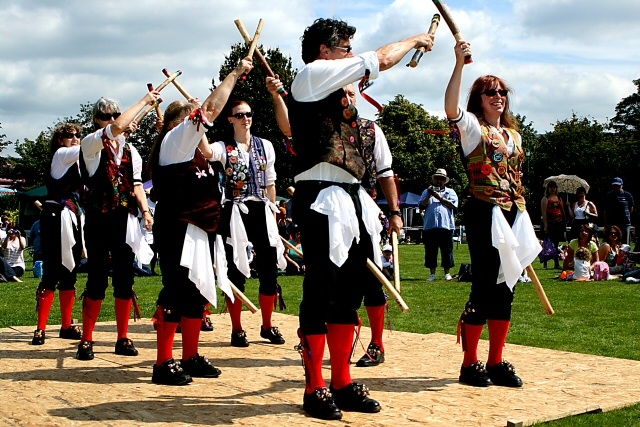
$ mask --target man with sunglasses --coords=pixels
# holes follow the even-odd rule
[[[262,321],[260,336],[273,344],[284,344],[285,340],[277,327],[272,324],[272,315],[275,301],[278,297],[278,286],[277,282],[278,268],[285,270],[284,247],[280,239],[274,212],[277,212],[275,182],[276,178],[275,163],[275,151],[272,143],[268,140],[252,135],[251,130],[254,115],[249,104],[243,100],[237,100],[229,104],[228,122],[233,126],[233,140],[221,141],[211,145],[213,156],[210,160],[222,163],[224,168],[224,201],[219,232],[224,238],[226,255],[228,262],[228,279],[243,292],[246,281],[251,275],[247,250],[247,244],[251,243],[256,254],[256,268],[259,279],[259,301],[261,309]],[[242,302],[237,298],[233,302],[227,296],[226,300],[232,323],[231,345],[235,347],[249,347],[249,342],[241,322]],[[273,102],[283,102],[279,94]]]
[[[333,19],[319,19],[306,29],[302,38],[302,58],[306,65],[298,73],[292,85],[289,115],[299,174],[295,176],[296,191],[293,197],[294,223],[299,224],[307,268],[303,284],[303,297],[300,308],[300,350],[305,364],[306,380],[303,409],[314,417],[324,419],[341,419],[343,410],[372,413],[381,411],[380,403],[368,397],[367,387],[352,381],[349,367],[355,327],[359,322],[357,310],[361,305],[367,282],[361,279],[369,274],[366,264],[368,258],[380,263],[381,255],[379,244],[381,226],[378,220],[379,208],[360,184],[366,169],[357,122],[357,109],[350,103],[343,87],[366,77],[377,78],[379,72],[394,67],[412,48],[423,47],[430,49],[434,36],[422,34],[355,56],[350,45],[356,29],[345,22]],[[327,388],[322,373],[325,342],[329,345],[331,364],[331,386]],[[394,212],[398,206],[390,206]]]
[[[124,356],[135,356],[139,353],[127,335],[129,319],[135,293],[133,289],[134,280],[133,263],[136,255],[139,262],[143,261],[143,247],[151,252],[142,236],[137,218],[139,209],[142,213],[146,229],[151,230],[153,219],[149,211],[141,177],[142,160],[135,147],[125,141],[124,131],[134,131],[137,127],[134,119],[145,106],[155,104],[160,93],[153,91],[148,93],[130,109],[121,114],[119,104],[112,99],[100,98],[93,107],[93,119],[95,131],[84,138],[81,143],[80,168],[87,189],[85,197],[85,234],[88,263],[88,276],[83,298],[83,332],[76,357],[81,360],[90,360],[94,359],[93,346],[93,332],[108,285],[108,277],[111,272],[114,291],[118,340],[115,346],[115,353]]]

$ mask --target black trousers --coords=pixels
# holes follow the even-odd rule
[[[277,253],[276,248],[270,245],[266,226],[265,206],[263,201],[245,201],[248,211],[247,215],[241,212],[242,220],[249,240],[252,244],[256,255],[254,262],[259,277],[259,293],[266,296],[272,296],[276,295],[277,275],[278,271],[277,264]],[[241,273],[233,262],[233,247],[225,243],[225,249],[228,265],[228,278],[240,291],[245,292],[246,277]],[[225,238],[229,236],[229,227],[233,203],[228,202],[223,206],[222,223],[226,225],[222,234]]]
[[[507,285],[506,282],[496,283],[499,271],[500,263],[499,251],[492,245],[491,231],[493,204],[488,203],[471,197],[465,205],[465,213],[466,231],[473,273],[472,278],[471,292],[465,308],[465,323],[476,325],[485,324],[487,319],[496,320],[510,320],[514,293]],[[518,211],[515,203],[509,212],[502,211],[511,226]]]
[[[359,220],[360,242],[353,241],[346,261],[340,268],[329,259],[329,240],[328,217],[310,209],[320,190],[330,184],[322,184],[302,181],[297,183],[293,199],[294,221],[299,227],[306,263],[306,271],[303,283],[303,295],[299,314],[300,327],[304,335],[323,334],[327,332],[326,323],[359,325],[358,311],[366,294],[370,300],[365,303],[372,306],[384,304],[384,296],[379,282],[373,278],[367,267],[367,259],[373,257],[373,250],[370,237],[365,228],[363,222]],[[357,194],[357,186],[349,186],[348,190],[356,207],[356,215],[361,218],[361,207]]]
[[[41,233],[41,240],[43,267],[43,274],[40,288],[48,290],[55,290],[56,286],[60,290],[74,290],[77,278],[75,270],[70,271],[62,264],[61,247],[61,213],[64,207],[60,204],[52,201],[46,201],[43,206],[40,225]],[[79,265],[82,254],[82,232],[79,216],[77,219],[77,226],[73,226],[73,234],[76,242],[72,250],[75,266]]]
[[[425,248],[425,262],[424,264],[426,268],[437,268],[437,260],[438,250],[440,250],[441,256],[441,266],[445,269],[449,269],[455,265],[453,253],[453,230],[450,230],[442,228],[435,228],[427,230],[423,230],[422,235]]]
[[[84,296],[94,300],[104,300],[106,293],[110,268],[112,273],[113,294],[115,298],[126,299],[132,298],[133,294],[134,275],[133,270],[134,254],[131,248],[126,242],[126,234],[128,211],[122,207],[108,213],[104,213],[86,210],[85,234],[88,262],[88,277]]]

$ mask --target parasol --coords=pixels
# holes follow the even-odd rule
[[[587,192],[589,191],[590,187],[588,183],[583,179],[575,175],[568,175],[562,174],[555,176],[551,176],[545,179],[543,185],[545,189],[549,181],[553,181],[557,184],[558,188],[558,192],[570,193],[574,193],[580,187],[584,187]]]

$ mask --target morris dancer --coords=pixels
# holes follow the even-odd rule
[[[150,156],[149,164],[158,200],[154,235],[160,257],[163,287],[158,298],[158,307],[155,317],[157,321],[157,358],[153,370],[152,382],[165,385],[185,385],[192,381],[192,377],[217,378],[222,372],[198,353],[198,343],[205,306],[209,301],[216,306],[217,300],[213,267],[215,264],[219,287],[232,299],[233,295],[226,278],[227,274],[222,237],[216,234],[220,221],[220,206],[221,196],[216,175],[207,160],[212,154],[204,134],[221,112],[239,77],[253,69],[251,60],[245,57],[240,63],[207,98],[200,108],[193,102],[176,101],[169,105],[165,112],[164,125]],[[176,362],[172,356],[173,342],[179,322],[182,330],[182,362]],[[180,203],[176,203],[176,194],[180,194]]]
[[[276,177],[275,166],[275,152],[271,142],[251,134],[251,129],[253,113],[248,103],[242,99],[231,102],[228,120],[233,127],[233,141],[219,141],[211,146],[213,153],[212,161],[220,161],[224,166],[224,174],[225,200],[222,218],[223,234],[226,240],[225,250],[228,262],[228,278],[240,291],[244,292],[246,279],[251,276],[246,247],[250,241],[256,254],[255,262],[259,280],[259,300],[262,317],[260,336],[274,344],[284,344],[285,340],[277,327],[272,324],[272,313],[278,296],[277,279],[278,268],[285,270],[284,247],[280,239],[274,212],[277,212],[275,183]],[[232,302],[227,296],[227,306],[232,320],[231,345],[235,347],[249,347],[249,341],[241,323],[242,302],[238,299]],[[284,103],[278,94],[279,102]]]
[[[93,120],[96,131],[82,139],[80,162],[81,172],[88,188],[85,206],[86,223],[85,234],[88,263],[88,277],[83,297],[83,333],[76,357],[81,360],[90,360],[94,359],[93,346],[93,331],[98,318],[108,285],[109,269],[113,271],[112,282],[114,290],[117,330],[116,355],[135,356],[139,353],[127,335],[129,318],[135,294],[133,290],[134,278],[133,269],[134,257],[138,254],[138,262],[143,257],[141,247],[149,250],[142,236],[138,220],[138,208],[142,212],[146,228],[151,229],[154,220],[149,212],[141,178],[142,160],[135,147],[125,141],[124,131],[135,131],[137,125],[134,119],[145,106],[155,104],[159,94],[156,90],[149,93],[131,108],[121,114],[119,104],[112,99],[100,98],[93,107]]]
[[[517,123],[510,110],[509,88],[503,80],[492,75],[479,77],[472,85],[466,111],[459,107],[462,77],[465,57],[471,54],[469,42],[459,41],[455,46],[456,63],[445,96],[445,109],[447,116],[459,128],[463,153],[466,160],[470,184],[470,196],[465,206],[466,231],[473,270],[471,292],[459,324],[464,356],[459,378],[461,383],[480,387],[494,385],[513,387],[522,387],[522,381],[516,374],[513,365],[501,358],[510,324],[514,286],[523,269],[531,264],[541,250],[525,207],[524,189],[521,184],[521,164],[524,159],[521,137],[517,130]],[[490,343],[486,368],[478,359],[477,346],[485,323],[488,323]]]
[[[82,226],[84,215],[80,203],[80,197],[83,186],[80,175],[79,164],[81,125],[66,122],[56,127],[52,137],[50,146],[52,157],[49,173],[46,178],[48,197],[44,204],[40,222],[41,244],[43,251],[43,263],[47,265],[43,272],[42,280],[36,292],[38,323],[32,341],[33,345],[44,345],[46,326],[54,298],[56,286],[58,286],[62,324],[59,334],[60,338],[77,340],[81,338],[82,330],[76,325],[72,325],[72,317],[76,291],[75,286],[77,278],[75,268],[79,263],[82,256],[83,247]]]
[[[299,225],[308,268],[303,283],[303,297],[300,308],[300,325],[301,351],[305,365],[306,379],[303,409],[315,418],[341,419],[341,409],[372,413],[381,411],[378,402],[368,397],[368,390],[365,385],[354,383],[351,378],[349,362],[351,357],[355,326],[359,324],[358,311],[366,286],[362,278],[368,275],[367,258],[380,262],[381,255],[379,246],[381,226],[378,217],[379,208],[360,184],[366,170],[365,159],[360,151],[361,141],[357,127],[357,111],[349,102],[343,87],[366,76],[376,78],[379,72],[397,64],[408,51],[419,46],[431,47],[433,36],[421,34],[358,56],[352,54],[351,40],[356,30],[345,22],[331,19],[319,19],[306,29],[302,39],[302,56],[305,63],[293,82],[290,114],[291,126],[300,173],[295,177],[296,191],[293,197],[294,222]],[[325,339],[331,354],[331,393],[327,388],[322,375],[322,367]]]

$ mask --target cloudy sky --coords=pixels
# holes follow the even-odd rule
[[[93,102],[102,96],[116,98],[126,109],[143,96],[148,82],[160,83],[163,79],[162,68],[184,71],[180,80],[190,93],[204,98],[231,45],[242,40],[233,21],[240,18],[252,34],[260,17],[266,21],[260,41],[267,47],[277,47],[292,58],[295,69],[301,67],[299,36],[317,17],[338,17],[359,28],[353,43],[356,52],[376,49],[385,44],[425,31],[437,8],[428,0],[286,0],[254,1],[186,0],[174,1],[126,0],[94,1],[0,0],[0,123],[8,141],[34,137],[59,118],[77,114],[80,103]],[[477,76],[490,73],[502,76],[514,89],[513,110],[526,116],[539,132],[549,131],[555,122],[575,115],[605,121],[614,115],[617,102],[637,91],[631,80],[640,78],[640,0],[447,0],[461,31],[473,47],[474,63],[465,69],[465,91]],[[453,37],[443,21],[438,31],[434,50],[425,56],[416,70],[404,67],[410,56],[382,75],[367,92],[383,104],[399,93],[432,113],[442,115],[444,91],[453,66]],[[162,92],[165,104],[181,96],[171,86]],[[373,117],[375,110],[362,101],[358,104],[364,116]]]

